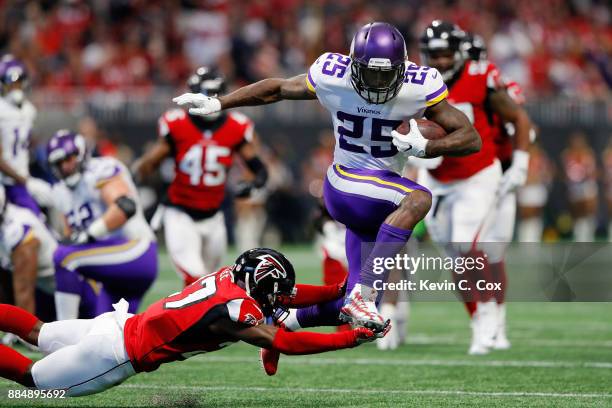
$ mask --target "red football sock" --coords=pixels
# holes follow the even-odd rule
[[[496,300],[498,304],[502,304],[505,300],[505,296],[507,281],[507,277],[506,272],[505,263],[506,262],[502,261],[497,263],[491,263],[490,265],[492,276],[493,282],[501,284],[501,291],[494,291],[494,295]]]
[[[343,283],[347,279],[348,273],[346,268],[343,263],[331,257],[325,252],[324,256],[323,265],[323,280],[325,285],[329,285],[339,283]],[[336,331],[347,331],[352,329],[349,324],[345,324],[336,326]]]
[[[344,282],[348,274],[348,272],[344,265],[339,261],[325,254],[323,262],[323,280],[325,285],[329,285]]]
[[[0,377],[1,377],[26,385],[25,375],[33,361],[18,352],[4,345],[0,345]]]
[[[0,304],[0,331],[9,332],[14,334],[24,339],[26,339],[28,335],[32,330],[39,319],[35,316],[20,308],[12,305],[4,304]]]

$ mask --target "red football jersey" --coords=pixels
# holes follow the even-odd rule
[[[503,123],[501,119],[498,115],[494,115],[495,126],[494,127],[494,140],[496,148],[496,155],[503,165],[511,164],[513,151],[514,150],[512,138],[514,130],[509,123]],[[504,85],[509,96],[519,105],[523,105],[525,102],[524,94],[519,84],[514,81],[504,81]]]
[[[254,126],[251,120],[239,113],[233,112],[228,113],[223,124],[214,130],[202,130],[195,125],[185,110],[178,109],[166,111],[159,120],[159,135],[167,140],[173,148],[176,174],[168,190],[168,196],[170,203],[187,208],[204,211],[218,209],[224,197],[226,180],[228,171],[232,164],[234,151],[244,142],[252,140]]]
[[[126,321],[124,329],[124,340],[127,353],[136,372],[151,371],[155,370],[163,363],[186,359],[194,355],[218,350],[231,344],[234,340],[213,335],[206,328],[208,324],[223,316],[228,317],[234,321],[252,325],[257,325],[263,323],[264,316],[257,302],[241,288],[232,282],[230,269],[226,267],[215,273],[203,277],[187,287],[182,291],[171,295],[149,306],[145,311],[130,318]]]
[[[467,156],[457,157],[445,156],[438,168],[429,171],[435,178],[443,182],[465,179],[493,163],[497,154],[493,140],[493,128],[494,124],[487,109],[487,96],[489,92],[502,88],[498,69],[492,63],[485,61],[467,61],[459,77],[449,89],[448,102],[466,114],[482,138],[482,146],[479,152]]]

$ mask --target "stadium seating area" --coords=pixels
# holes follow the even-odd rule
[[[0,14],[0,48],[11,50],[26,60],[37,86],[60,87],[84,86],[90,88],[116,89],[126,86],[181,85],[192,68],[204,64],[218,64],[239,84],[270,76],[300,73],[324,50],[344,51],[355,27],[372,20],[388,21],[400,27],[408,41],[412,58],[417,59],[416,39],[423,27],[436,17],[456,20],[463,28],[481,33],[490,44],[491,56],[504,71],[526,87],[528,93],[539,96],[561,94],[590,99],[610,97],[612,74],[607,59],[612,51],[611,15],[605,1],[518,0],[508,4],[492,0],[432,1],[366,1],[354,0],[332,1],[277,0],[273,1],[201,0],[167,1],[46,1],[10,1]]]

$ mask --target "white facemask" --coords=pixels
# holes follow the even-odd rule
[[[5,98],[11,103],[15,105],[21,105],[23,102],[25,98],[25,94],[23,90],[19,89],[13,89],[6,94]]]
[[[77,185],[81,179],[81,173],[77,171],[73,174],[63,179],[64,182],[69,188],[74,189]]]

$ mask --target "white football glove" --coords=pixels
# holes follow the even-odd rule
[[[204,116],[221,111],[221,104],[218,98],[205,96],[204,94],[186,93],[172,99],[173,101],[183,108],[188,108],[189,113],[193,115]]]
[[[28,191],[38,204],[39,206],[46,207],[52,207],[54,203],[53,193],[51,185],[45,181],[39,178],[29,177],[26,182],[26,188]]]
[[[400,152],[406,153],[408,156],[423,157],[426,155],[426,146],[429,140],[424,138],[418,128],[416,120],[412,119],[409,122],[410,126],[410,130],[408,134],[405,135],[393,130],[391,134],[393,138],[392,142]]]
[[[527,179],[528,166],[529,162],[529,153],[521,150],[515,150],[513,154],[512,163],[503,175],[497,192],[500,197],[502,197],[516,189],[516,188],[524,185]]]

